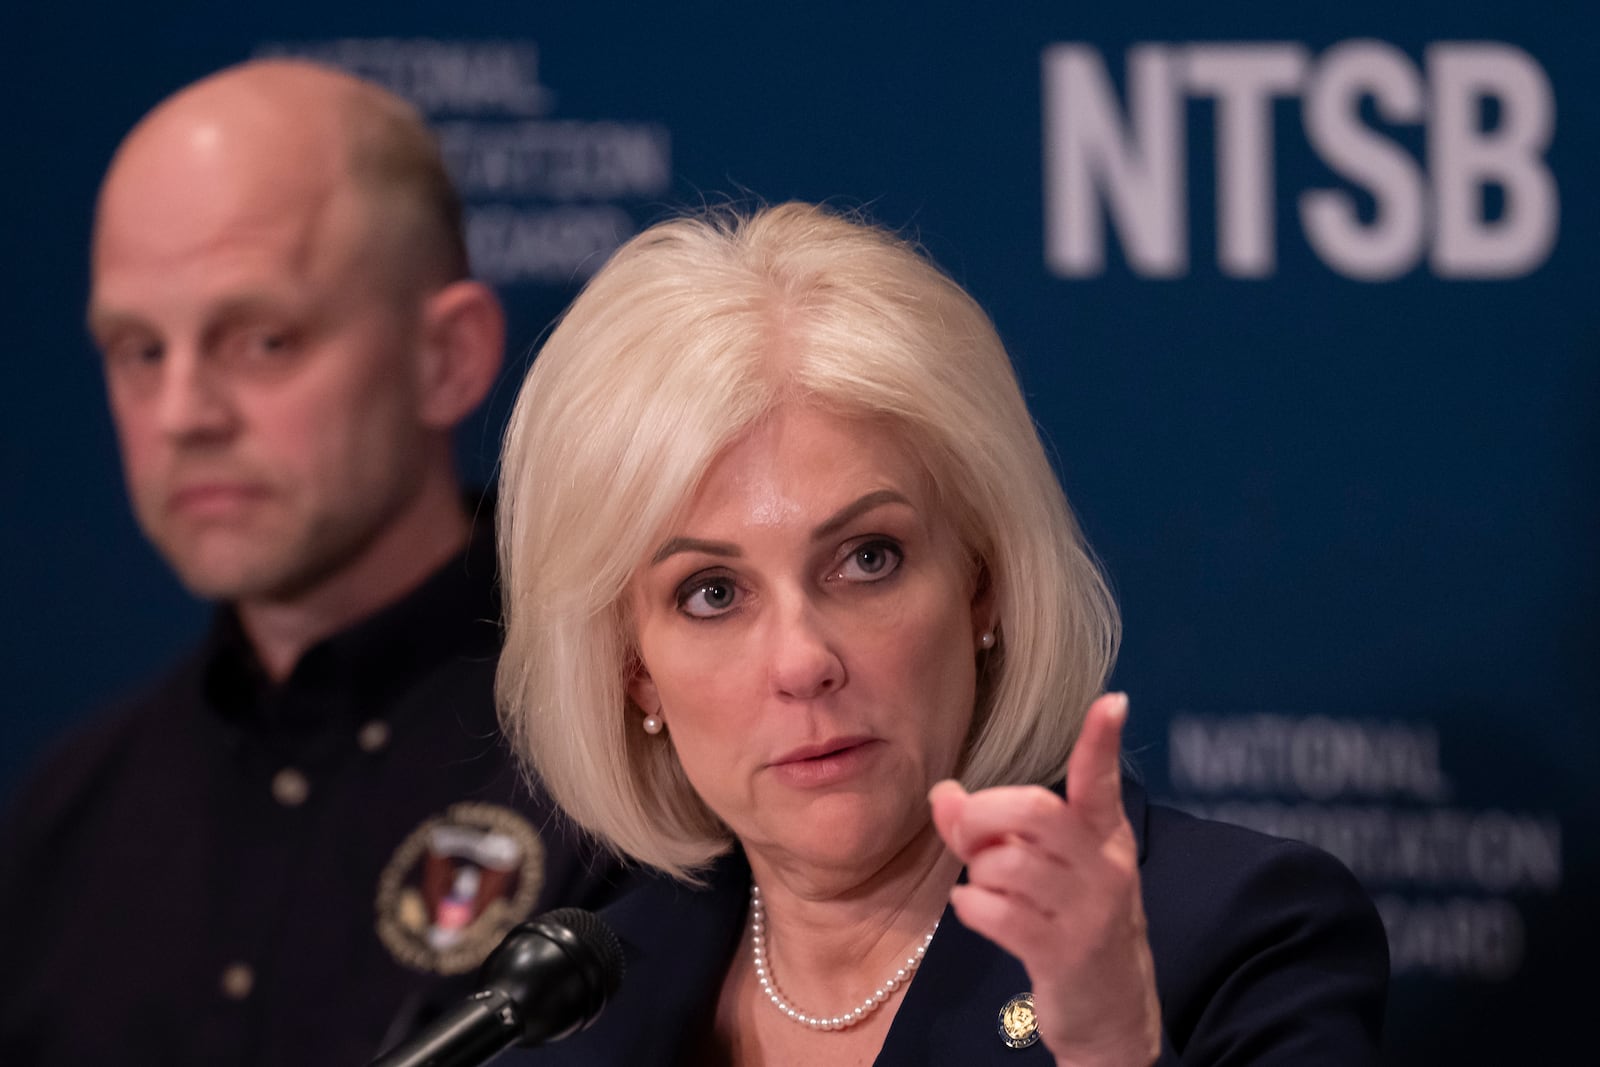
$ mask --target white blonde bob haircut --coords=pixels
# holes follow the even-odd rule
[[[648,736],[626,690],[638,662],[625,593],[636,571],[657,549],[717,455],[781,405],[804,406],[889,427],[909,445],[995,598],[998,643],[979,655],[979,693],[960,775],[967,788],[1058,781],[1088,704],[1104,686],[1119,640],[1115,604],[1067,506],[994,326],[973,299],[903,239],[816,205],[790,203],[745,213],[725,208],[653,225],[620,248],[569,308],[540,351],[522,387],[505,437],[497,523],[507,634],[496,685],[501,718],[516,748],[575,821],[621,855],[687,880],[732,844],[731,833],[690,787],[667,734]]]

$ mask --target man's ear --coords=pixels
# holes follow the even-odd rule
[[[460,423],[484,400],[498,376],[503,359],[505,339],[505,314],[493,289],[475,280],[461,280],[443,287],[425,300],[422,311],[418,406],[419,420],[431,429],[450,430]]]

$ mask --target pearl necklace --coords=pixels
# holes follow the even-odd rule
[[[866,999],[854,1009],[832,1017],[819,1017],[805,1014],[786,1001],[779,990],[772,972],[765,941],[766,916],[760,888],[752,883],[749,926],[752,961],[761,989],[775,1009],[791,1020],[812,1030],[830,1031],[847,1029],[867,1018],[902,986],[908,982],[921,963],[938,927],[937,922],[903,964]]]

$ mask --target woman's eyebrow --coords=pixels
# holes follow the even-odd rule
[[[842,508],[832,516],[816,527],[811,536],[812,541],[821,541],[833,536],[842,528],[861,515],[887,503],[898,503],[911,506],[910,500],[897,491],[889,489],[881,489],[866,494]]]
[[[686,552],[698,552],[716,556],[737,557],[742,556],[742,551],[736,544],[681,537],[674,537],[665,542],[657,551],[651,559],[651,565],[656,565],[675,554]]]
[[[888,503],[899,503],[911,507],[910,500],[896,490],[883,489],[871,492],[846,505],[815,528],[810,536],[813,542],[827,539],[862,514]],[[683,537],[673,537],[663,543],[650,560],[653,567],[675,554],[690,552],[734,558],[742,557],[743,553],[740,547],[731,543]]]

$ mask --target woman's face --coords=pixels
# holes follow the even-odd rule
[[[927,789],[955,771],[974,710],[977,639],[991,624],[989,602],[949,519],[938,509],[915,457],[884,428],[803,408],[784,408],[731,446],[713,463],[682,518],[638,569],[629,591],[642,665],[629,690],[640,707],[666,719],[662,743],[672,743],[695,790],[756,858],[846,872],[877,869],[928,826]]]

